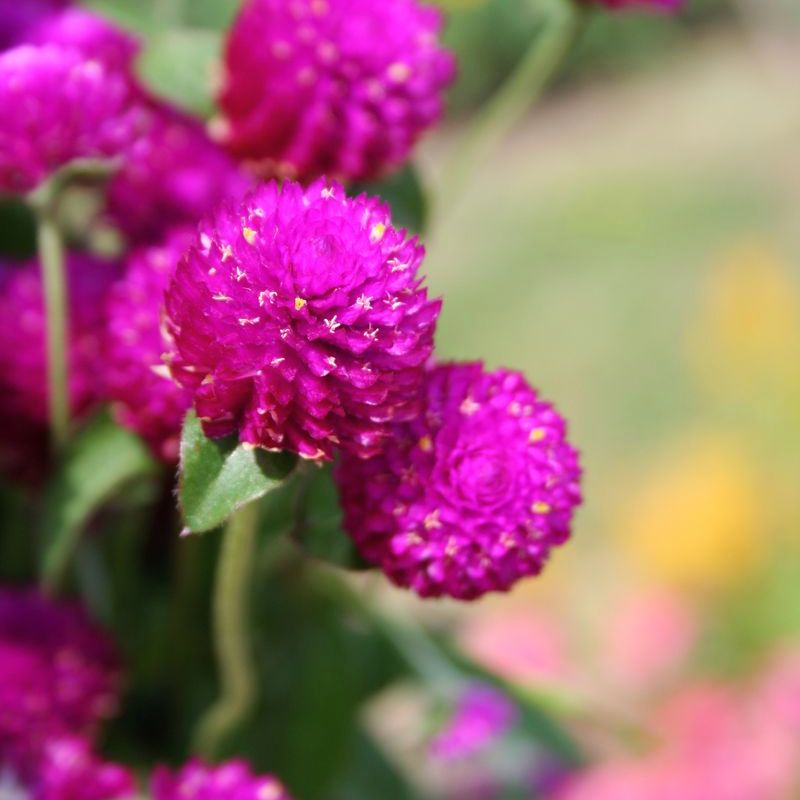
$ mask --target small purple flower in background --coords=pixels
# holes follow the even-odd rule
[[[411,419],[418,413],[424,364],[430,356],[440,301],[429,301],[418,272],[424,254],[420,244],[392,226],[387,205],[370,197],[347,198],[341,186],[318,181],[306,190],[294,183],[261,185],[238,203],[229,203],[201,226],[199,238],[179,264],[166,298],[167,324],[176,346],[169,363],[173,377],[194,392],[194,404],[208,436],[223,436],[238,430],[241,442],[276,450],[287,450],[312,459],[330,459],[336,446],[365,458],[381,450],[389,421]]]
[[[442,92],[455,75],[455,59],[437,42],[442,20],[439,11],[409,0],[247,0],[231,31],[225,54],[225,81],[220,100],[222,109],[221,138],[234,155],[254,163],[263,175],[285,175],[306,181],[325,174],[353,180],[372,177],[402,165],[419,135],[438,120],[443,109]]]
[[[0,410],[8,425],[30,427],[46,426],[48,415],[46,372],[45,317],[41,278],[38,262],[33,261],[22,265],[0,263],[0,343]],[[117,273],[117,263],[102,261],[84,254],[70,253],[67,259],[67,278],[70,302],[69,307],[70,338],[68,351],[70,370],[70,403],[73,416],[78,417],[86,413],[101,400],[103,389],[102,383],[104,367],[101,363],[101,343],[105,320],[105,299],[109,288]]]
[[[0,50],[22,43],[34,28],[49,16],[69,5],[70,0],[0,0]]]
[[[97,15],[81,9],[69,9],[60,13],[48,15],[32,29],[26,42],[37,45],[51,45],[78,50],[86,58],[98,60],[107,68],[126,73],[132,69],[132,63],[140,48],[138,40],[130,34]]]
[[[119,154],[135,139],[139,112],[132,102],[133,94],[125,77],[107,68],[98,60],[88,59],[78,50],[50,45],[23,45],[0,54],[0,192],[28,192],[53,172],[76,158],[101,158]]]
[[[163,244],[138,248],[129,258],[126,273],[114,286],[109,295],[105,370],[108,394],[116,420],[141,435],[149,444],[157,456],[167,462],[177,462],[182,420],[191,403],[191,394],[171,381],[161,357],[170,348],[161,321],[165,291],[180,258],[195,236],[191,231],[179,230],[172,233]]]
[[[169,227],[182,224],[196,224],[200,217],[211,210],[226,196],[242,194],[250,182],[219,146],[209,139],[202,124],[193,118],[158,101],[144,100],[141,109],[141,134],[129,149],[121,168],[108,185],[108,212],[115,224],[132,239],[153,241],[159,239]]]
[[[446,761],[470,757],[490,747],[509,731],[516,721],[518,714],[516,706],[503,692],[485,684],[474,684],[465,689],[457,704],[453,715],[442,730],[434,737],[429,746],[429,752],[435,758]]]
[[[115,711],[119,695],[120,671],[115,649],[102,631],[96,628],[78,606],[71,603],[49,601],[34,591],[4,588],[0,592],[0,746],[0,754],[12,752],[25,757],[32,753],[38,754],[43,744],[53,738],[76,735],[92,735],[99,724]]]
[[[174,773],[163,767],[156,769],[152,782],[153,800],[185,800],[189,797],[193,800],[290,800],[290,796],[280,782],[272,775],[254,775],[246,762],[239,760],[232,760],[216,766],[208,766],[198,760],[193,760]]]
[[[345,456],[336,469],[346,526],[364,558],[380,567],[396,585],[412,588],[423,597],[448,595],[459,599],[472,600],[487,592],[508,590],[520,578],[540,573],[552,548],[568,540],[573,511],[580,501],[578,452],[565,439],[565,420],[528,385],[520,373],[504,371],[485,373],[480,363],[441,365],[428,373],[426,408],[416,419],[395,426],[383,452],[368,462]]]

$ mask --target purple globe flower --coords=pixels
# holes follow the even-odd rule
[[[78,50],[84,57],[98,60],[107,68],[129,74],[132,67],[132,63],[140,48],[138,40],[130,34],[97,15],[81,9],[68,9],[60,13],[47,15],[32,29],[27,39],[29,43],[39,45],[52,45]]]
[[[209,138],[201,124],[193,118],[160,102],[144,99],[141,110],[142,134],[128,151],[123,165],[108,186],[108,211],[114,223],[132,239],[154,241],[160,239],[169,227],[182,224],[196,224],[202,215],[210,211],[226,196],[241,194],[250,184],[231,159]]]
[[[170,347],[161,322],[165,290],[183,253],[193,239],[193,233],[178,229],[162,245],[139,248],[130,256],[126,273],[111,290],[108,307],[108,325],[106,347],[106,369],[107,391],[117,421],[141,435],[149,444],[156,455],[168,463],[177,461],[182,420],[191,403],[191,393],[171,381],[161,357]]]
[[[153,781],[153,800],[186,800],[189,796],[193,800],[290,800],[290,796],[278,780],[270,775],[254,775],[246,762],[238,760],[229,761],[214,767],[208,766],[198,760],[193,760],[174,774],[162,767],[155,770]]]
[[[196,409],[208,436],[222,436],[238,430],[241,441],[270,449],[291,451],[311,459],[331,459],[335,445],[364,458],[380,451],[389,421],[411,419],[418,413],[424,364],[431,354],[440,301],[429,301],[418,272],[424,252],[417,240],[392,227],[387,205],[369,197],[347,198],[341,186],[318,181],[305,190],[296,183],[264,184],[202,225],[198,240],[179,264],[166,298],[167,326],[176,344],[170,367],[174,378],[193,391]]]
[[[45,426],[48,419],[48,406],[46,372],[45,317],[40,270],[37,261],[20,265],[0,263],[0,317],[3,321],[0,331],[0,415],[9,427]],[[68,348],[70,375],[70,403],[73,416],[82,416],[99,402],[103,393],[101,346],[102,335],[105,324],[105,298],[117,271],[117,265],[73,252],[67,259],[70,337]]]
[[[124,767],[100,760],[92,751],[87,741],[77,737],[61,737],[46,741],[34,752],[21,757],[17,754],[0,752],[0,797],[24,800],[116,800],[133,797],[135,790],[135,782],[132,773]]]
[[[364,557],[378,566],[399,586],[410,587],[424,597],[447,595],[468,601],[490,591],[507,591],[518,579],[541,572],[550,550],[568,540],[573,512],[580,499],[578,454],[565,438],[565,420],[528,385],[520,373],[504,371],[485,373],[479,363],[437,366],[428,373],[426,410],[412,421],[395,426],[383,452],[367,462],[345,456],[336,470],[347,528]]]
[[[485,684],[473,684],[466,689],[459,699],[455,712],[444,728],[430,742],[429,751],[434,758],[445,761],[467,758],[487,749],[509,731],[516,721],[518,714],[517,707],[504,693]]]
[[[104,634],[92,624],[80,608],[70,603],[49,601],[34,591],[4,588],[0,592],[0,755],[7,752],[38,753],[43,744],[53,738],[72,734],[92,735],[99,723],[115,711],[119,692],[120,672],[115,650]]]
[[[135,140],[138,115],[128,82],[123,76],[103,66],[100,61],[87,58],[77,50],[50,45],[37,46],[25,45],[0,53],[0,192],[27,192],[54,171],[76,158],[102,158],[121,153],[130,141]]]
[[[22,43],[33,29],[46,18],[68,5],[71,0],[0,0],[0,50]]]
[[[225,80],[220,102],[224,116],[220,126],[222,140],[236,156],[253,161],[263,174],[283,174],[305,181],[326,174],[349,179],[369,178],[403,164],[419,135],[441,117],[443,90],[455,75],[454,58],[437,43],[442,20],[438,11],[409,0],[247,0],[231,31],[225,54]]]

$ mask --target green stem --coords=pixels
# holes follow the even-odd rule
[[[38,250],[43,282],[46,323],[46,343],[49,414],[52,443],[55,450],[59,450],[66,441],[69,430],[68,357],[68,307],[64,249],[61,235],[54,217],[52,207],[48,205],[38,208]]]
[[[256,560],[256,537],[259,507],[257,503],[251,503],[237,510],[227,523],[217,571],[213,602],[213,632],[221,686],[221,696],[200,722],[196,738],[197,751],[209,757],[215,757],[228,734],[247,716],[257,696],[257,677],[253,662],[252,645],[249,634],[249,605],[252,576]]]
[[[509,132],[540,98],[564,61],[581,33],[587,12],[571,0],[554,0],[543,21],[541,32],[534,36],[529,48],[512,73],[471,122],[469,131],[445,169],[445,176],[443,184],[444,206],[449,207],[451,201],[460,195],[476,165],[480,164],[502,141]]]

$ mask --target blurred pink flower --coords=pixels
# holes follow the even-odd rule
[[[232,760],[213,766],[206,765],[199,760],[195,759],[173,773],[165,767],[157,767],[152,782],[152,792],[153,800],[243,800],[290,800],[289,794],[279,781],[272,775],[257,775],[252,772],[248,764],[241,760]]]

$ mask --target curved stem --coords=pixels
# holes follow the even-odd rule
[[[50,427],[53,447],[59,451],[68,437],[70,416],[68,386],[68,307],[64,249],[61,235],[50,206],[42,206],[37,211],[38,228],[37,232],[38,250],[42,274],[46,324],[47,373]]]
[[[469,131],[445,169],[443,191],[445,208],[461,193],[476,165],[495,149],[505,136],[543,94],[549,83],[563,63],[580,34],[587,12],[571,0],[555,0],[543,21],[541,31],[534,36],[529,48],[512,73],[471,122]]]
[[[249,604],[251,583],[256,557],[256,529],[258,518],[258,503],[251,503],[236,511],[227,524],[217,570],[213,602],[213,632],[221,686],[221,696],[200,722],[196,737],[197,750],[209,757],[217,755],[226,736],[245,718],[257,697],[257,677],[253,663],[252,646],[249,635]]]

